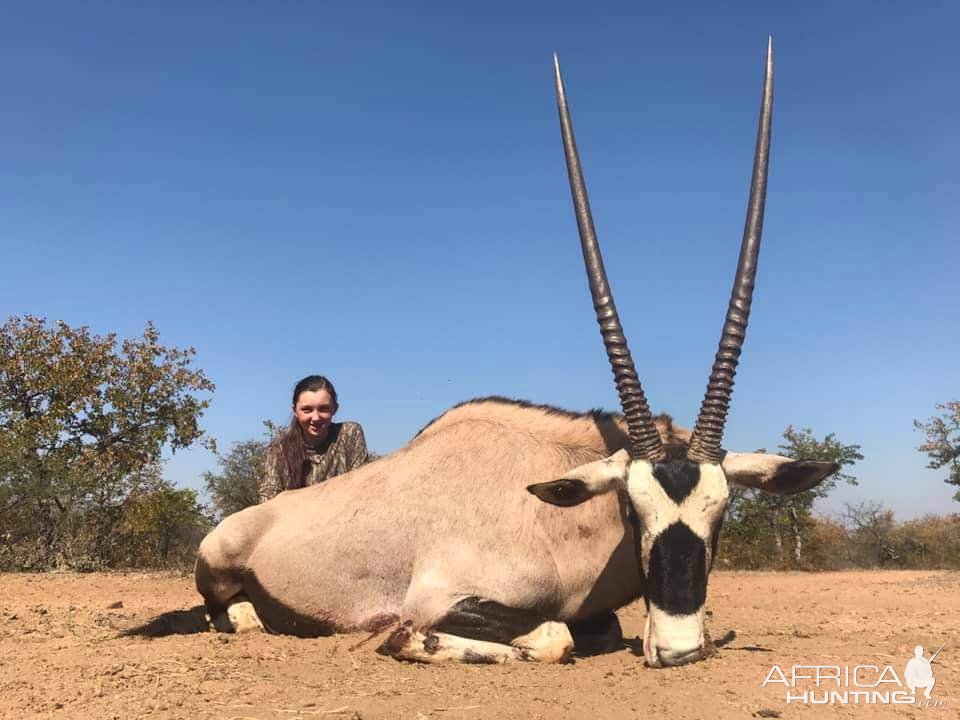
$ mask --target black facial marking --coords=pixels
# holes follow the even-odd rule
[[[716,560],[720,535],[723,523],[723,515],[722,513],[716,525],[713,529],[711,535],[711,558],[710,569],[712,569],[713,564]]]
[[[699,465],[684,459],[672,459],[654,464],[653,475],[670,498],[679,504],[692,492],[699,482]]]
[[[650,554],[649,572],[646,578],[645,594],[648,600],[664,611],[672,615],[686,615],[694,613],[704,604],[706,596],[707,573],[704,542],[683,523],[678,522],[669,526],[655,538]]]

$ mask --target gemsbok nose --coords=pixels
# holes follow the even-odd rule
[[[677,666],[700,659],[703,655],[704,640],[703,627],[703,609],[688,615],[673,615],[665,612],[651,603],[648,607],[648,614],[644,636],[644,653],[647,664],[653,667]]]
[[[691,650],[684,651],[666,650],[658,650],[657,656],[662,666],[676,666],[681,665],[698,660],[701,656],[701,648],[698,647]]]

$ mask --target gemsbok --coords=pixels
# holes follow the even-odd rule
[[[614,610],[642,596],[648,609],[642,649],[649,666],[680,665],[705,655],[703,607],[731,482],[775,493],[792,493],[811,488],[837,469],[835,464],[791,459],[770,454],[725,452],[721,444],[736,369],[748,322],[761,238],[770,145],[773,81],[772,45],[768,45],[747,218],[731,297],[706,393],[692,433],[652,416],[627,347],[598,246],[558,61],[554,58],[559,115],[572,196],[592,298],[624,414],[579,413],[498,398],[477,399],[456,406],[426,426],[411,442],[391,455],[322,484],[291,491],[226,518],[202,541],[196,566],[196,583],[215,626],[228,632],[256,626],[273,632],[310,636],[351,631],[390,632],[379,651],[397,658],[425,662],[566,661],[578,645],[603,646],[620,641]]]

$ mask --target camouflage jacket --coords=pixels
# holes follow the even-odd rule
[[[338,475],[344,474],[368,462],[368,452],[362,427],[356,422],[331,423],[329,435],[321,447],[314,449],[309,447],[305,448],[309,469],[304,485],[312,485]],[[282,464],[281,448],[279,441],[274,441],[267,449],[263,473],[258,489],[259,503],[270,499],[286,489]]]

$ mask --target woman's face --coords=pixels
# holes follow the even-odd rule
[[[328,433],[332,418],[337,410],[337,406],[326,389],[310,391],[303,391],[298,397],[293,409],[298,423],[306,438],[316,441],[324,440]]]

